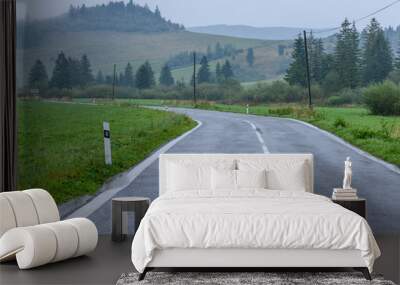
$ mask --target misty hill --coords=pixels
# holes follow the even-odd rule
[[[190,61],[171,65],[171,60],[182,54],[190,54],[195,50],[199,55],[207,55],[213,66],[218,61],[231,60],[237,79],[244,81],[252,81],[276,78],[282,76],[288,65],[290,58],[291,41],[276,41],[242,38],[208,34],[195,33],[186,31],[182,25],[174,23],[163,18],[158,8],[152,11],[146,6],[140,6],[130,1],[129,3],[117,2],[90,7],[84,6],[71,6],[69,11],[60,16],[39,21],[18,23],[18,86],[22,86],[27,80],[30,69],[36,60],[40,59],[46,65],[47,73],[51,76],[58,53],[62,50],[68,57],[79,58],[85,53],[90,60],[94,76],[99,70],[105,75],[111,75],[115,63],[118,74],[123,72],[128,62],[132,65],[134,71],[142,64],[148,60],[157,74],[162,66],[168,62],[174,70],[175,79],[190,81],[192,69]],[[253,67],[248,66],[245,59],[246,53],[251,46],[255,52],[255,63]],[[218,44],[224,52],[217,56],[209,56],[211,46],[213,50]],[[283,55],[279,55],[278,51],[282,48],[286,50]]]
[[[88,7],[84,5],[79,6],[70,6],[69,11],[61,16],[48,19],[26,22],[20,22],[19,25],[25,30],[25,46],[32,46],[37,44],[49,33],[56,32],[60,33],[71,32],[96,31],[133,32],[150,33],[171,32],[184,30],[183,25],[177,24],[163,18],[158,7],[152,12],[147,5],[143,6],[135,4],[131,0],[129,3],[119,2],[110,2],[107,4],[97,5],[92,7]]]
[[[81,31],[83,32],[47,33],[39,45],[32,46],[24,49],[18,49],[17,66],[19,72],[23,72],[24,76],[18,76],[20,81],[19,85],[28,78],[29,70],[37,59],[42,60],[46,67],[49,74],[52,72],[56,58],[60,51],[64,51],[66,55],[75,58],[80,58],[83,54],[87,54],[92,64],[92,69],[95,75],[100,70],[106,75],[112,74],[113,69],[113,65],[117,64],[117,73],[122,72],[129,61],[135,70],[148,59],[157,74],[163,65],[172,57],[182,52],[191,51],[206,53],[209,45],[214,46],[219,43],[223,46],[228,45],[232,45],[237,49],[245,49],[264,45],[265,41],[229,37],[194,33],[184,31],[157,33],[133,33],[109,31]],[[265,66],[266,69],[274,69],[274,66]],[[175,79],[182,79],[178,77]]]
[[[293,39],[300,33],[304,30],[304,28],[290,27],[257,27],[242,25],[210,25],[212,26],[194,27],[187,28],[188,31],[199,33],[203,33],[217,35],[222,35],[234,37],[247,38],[269,40],[289,40]],[[331,33],[324,33],[323,36],[325,37],[333,34]],[[319,31],[318,29],[313,31]]]

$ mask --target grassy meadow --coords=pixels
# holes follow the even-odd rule
[[[283,117],[299,119],[310,123],[320,128],[328,131],[342,138],[348,142],[373,155],[400,167],[400,117],[396,116],[379,116],[371,115],[368,110],[362,107],[315,107],[313,112],[307,108],[296,105],[283,104],[283,105],[272,104],[264,105],[250,106],[249,113],[254,115]],[[203,109],[228,112],[245,113],[246,109],[244,105],[231,105],[205,102],[201,103],[197,107]],[[192,102],[190,101],[144,100],[142,99],[136,100],[131,99],[130,102],[141,105],[161,105],[187,107],[193,107]]]
[[[167,142],[195,126],[195,122],[182,115],[142,108],[129,104],[103,105],[69,104],[22,100],[18,102],[19,148],[18,174],[19,172],[18,188],[23,189],[39,187],[48,190],[59,204],[82,195],[95,193],[98,189],[108,178],[129,168],[144,159],[153,151]],[[110,121],[113,166],[106,166],[104,162],[104,154],[102,121]]]

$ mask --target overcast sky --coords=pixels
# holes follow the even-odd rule
[[[143,5],[147,3],[152,9],[158,5],[164,17],[178,23],[183,23],[186,27],[219,24],[240,24],[256,26],[275,26],[321,28],[334,27],[339,25],[345,17],[354,20],[381,8],[395,0],[268,0],[137,0],[133,2]],[[40,18],[57,15],[67,11],[70,4],[76,5],[84,3],[88,6],[109,2],[107,0],[18,0],[19,15],[27,13],[23,6],[24,2],[30,2],[28,10],[31,17]],[[391,25],[395,26],[400,25],[400,2],[398,4],[380,13],[375,17],[385,26]],[[367,21],[363,21],[357,26],[362,27]]]

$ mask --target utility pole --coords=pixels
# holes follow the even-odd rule
[[[194,68],[193,73],[193,94],[194,106],[195,108],[197,104],[196,93],[196,53],[194,50],[193,55],[193,61],[194,65],[193,63]]]
[[[310,74],[309,59],[308,52],[307,35],[305,30],[303,31],[304,35],[304,42],[305,50],[306,64],[307,76],[308,90],[309,104],[309,108],[312,109],[312,102],[311,85]]]
[[[114,68],[113,81],[112,96],[112,100],[116,99],[115,98],[115,92],[116,76],[116,64],[114,64]]]

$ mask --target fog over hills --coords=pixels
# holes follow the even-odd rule
[[[295,38],[297,34],[301,33],[305,29],[309,31],[311,28],[291,27],[256,27],[244,25],[212,25],[208,26],[192,27],[186,29],[189,31],[199,33],[204,33],[208,34],[230,36],[234,37],[247,38],[267,40],[287,40]],[[324,33],[321,33],[321,36],[326,37],[331,35],[335,32],[328,32]],[[318,32],[325,29],[313,29],[313,31]]]

